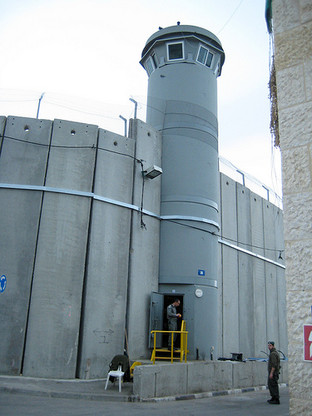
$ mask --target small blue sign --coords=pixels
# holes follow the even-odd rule
[[[0,278],[0,293],[3,293],[6,287],[7,283],[7,279],[5,275],[2,275]]]
[[[198,272],[198,276],[205,276],[205,270],[203,270],[199,269]]]

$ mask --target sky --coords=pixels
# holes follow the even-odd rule
[[[36,118],[40,98],[39,118],[52,120],[56,118],[94,124],[119,134],[124,134],[124,122],[119,116],[129,119],[134,116],[134,105],[129,98],[138,102],[138,118],[145,121],[148,77],[139,63],[142,51],[147,39],[161,27],[173,26],[179,21],[183,24],[203,27],[216,35],[221,41],[225,54],[225,61],[218,85],[219,156],[245,173],[247,187],[249,175],[258,181],[269,188],[281,196],[281,184],[280,151],[273,146],[269,127],[270,121],[269,81],[271,44],[264,16],[266,0],[60,0],[0,0],[0,114]],[[221,169],[239,182],[243,177],[221,162]]]

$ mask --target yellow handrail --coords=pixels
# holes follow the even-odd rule
[[[156,359],[168,360],[170,359],[172,364],[174,360],[180,360],[181,363],[184,357],[185,362],[187,362],[187,337],[188,331],[185,330],[186,324],[184,319],[181,324],[181,331],[174,331],[152,330],[150,334],[154,335],[154,344],[151,359],[154,365]],[[180,348],[175,350],[173,344],[173,335],[171,337],[171,342],[170,357],[162,356],[156,356],[156,353],[163,352],[168,352],[168,349],[162,347],[160,348],[156,348],[156,339],[158,333],[167,334],[180,334]],[[179,353],[179,357],[174,357],[173,352]]]

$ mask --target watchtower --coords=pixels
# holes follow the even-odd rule
[[[217,103],[217,77],[220,75],[225,56],[219,39],[209,31],[195,26],[176,24],[178,25],[160,29],[148,39],[142,53],[141,63],[148,75],[147,123],[162,132],[162,155],[161,218],[159,291],[166,296],[173,295],[181,298],[183,305],[183,317],[186,321],[189,334],[188,343],[191,357],[208,359],[212,351],[217,347],[218,333],[217,329],[218,269],[219,198],[218,139]]]

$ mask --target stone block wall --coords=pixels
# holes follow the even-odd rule
[[[273,0],[272,4],[277,90],[280,143],[282,158],[284,216],[284,231],[286,254],[286,268],[289,352],[290,415],[306,415],[311,414],[312,402],[312,392],[310,386],[312,374],[312,362],[303,361],[303,325],[312,323],[311,313],[312,295],[312,235],[311,231],[312,220],[312,113],[312,0]]]

